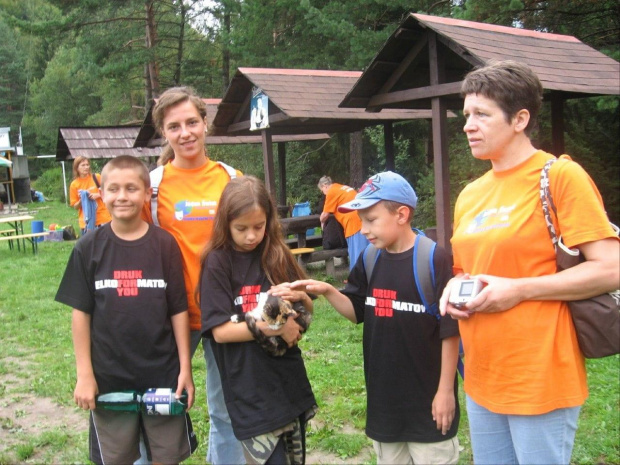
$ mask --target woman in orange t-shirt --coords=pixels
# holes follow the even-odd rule
[[[101,183],[101,178],[99,174],[92,174],[89,160],[86,157],[80,156],[73,161],[73,180],[70,185],[70,205],[78,211],[79,226],[83,235],[87,230],[87,222],[85,221],[84,212],[80,191],[87,191],[89,201],[95,202],[97,207],[95,216],[94,227],[98,227],[112,220],[110,215],[101,198],[99,187]]]
[[[550,188],[558,210],[555,228],[560,230],[565,244],[579,249],[586,259],[584,263],[561,272],[556,272],[555,251],[548,233],[539,196],[539,181],[542,168],[553,155],[534,148],[529,137],[542,102],[542,86],[537,76],[524,64],[504,60],[470,72],[463,83],[465,131],[473,157],[490,161],[492,169],[465,187],[457,199],[452,240],[455,278],[446,285],[440,304],[442,314],[448,313],[458,321],[465,354],[465,389],[474,463],[494,463],[570,463],[580,407],[588,396],[585,366],[566,301],[583,299],[617,289],[619,284],[620,243],[607,218],[599,192],[587,173],[576,162],[560,160],[550,170]],[[483,283],[483,290],[465,306],[458,308],[449,303],[449,296],[457,278],[475,276]]]

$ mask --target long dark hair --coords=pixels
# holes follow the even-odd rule
[[[262,182],[254,176],[243,176],[231,180],[226,186],[220,199],[217,211],[211,240],[207,244],[201,254],[200,261],[202,268],[210,252],[219,249],[233,250],[234,244],[230,230],[230,225],[232,221],[251,210],[258,208],[265,212],[266,220],[265,236],[258,247],[261,252],[261,265],[267,277],[272,284],[278,284],[299,279],[304,279],[306,275],[297,262],[284,240],[274,201]]]

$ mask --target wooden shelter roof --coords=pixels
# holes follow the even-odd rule
[[[458,97],[461,80],[468,71],[493,59],[501,60],[510,59],[525,63],[531,67],[539,77],[547,94],[554,91],[562,93],[565,98],[580,97],[594,95],[620,95],[620,63],[579,41],[576,37],[475,22],[412,13],[405,19],[380,50],[361,77],[342,101],[341,106],[347,108],[390,108],[391,102],[397,102],[398,108],[430,108],[430,98],[440,96],[454,96],[452,103],[448,103],[449,108],[459,108],[463,102]],[[445,75],[439,86],[431,92],[429,78],[429,54],[426,46],[429,30],[437,33],[438,55],[442,56],[445,66]]]
[[[152,112],[157,99],[155,99],[150,105],[142,125],[134,142],[134,147],[160,147],[162,144],[161,136],[156,129],[153,123]],[[251,134],[253,135],[237,136],[222,135],[214,136],[208,134],[205,140],[206,145],[258,144],[262,142],[261,134]],[[310,135],[300,135],[274,136],[274,142],[285,142],[329,139],[329,134],[312,134]],[[202,98],[206,105],[207,121],[207,127],[211,126],[218,110],[221,99],[213,98]]]
[[[79,155],[91,159],[112,158],[122,155],[130,155],[138,157],[158,157],[162,148],[134,148],[133,145],[140,128],[136,126],[116,126],[114,127],[61,127],[58,131],[56,154],[56,160],[76,159]]]
[[[269,112],[270,130],[274,137],[279,134],[301,134],[345,132],[354,132],[367,126],[390,122],[432,117],[429,111],[401,110],[392,110],[374,114],[355,108],[339,108],[339,104],[347,93],[363,73],[356,71],[338,71],[293,69],[239,68],[232,80],[209,130],[209,135],[225,135],[229,134],[248,135],[253,133],[249,131],[250,125],[250,103],[253,87],[259,87],[269,99]]]

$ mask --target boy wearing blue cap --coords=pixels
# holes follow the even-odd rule
[[[367,396],[367,412],[366,433],[373,441],[378,464],[418,464],[457,463],[459,454],[457,433],[459,420],[456,371],[459,341],[457,321],[434,315],[425,306],[415,284],[414,247],[418,247],[415,233],[410,226],[418,198],[408,182],[401,175],[388,171],[373,176],[362,186],[355,199],[338,207],[341,212],[357,211],[362,221],[361,231],[380,252],[368,277],[365,253],[361,254],[350,273],[346,287],[341,292],[328,283],[312,280],[295,281],[291,286],[311,293],[324,295],[334,308],[353,323],[364,323],[363,340],[364,366]],[[443,289],[452,275],[450,258],[443,249],[436,246],[431,269],[434,273],[435,301],[439,301]]]

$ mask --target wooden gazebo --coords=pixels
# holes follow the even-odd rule
[[[140,128],[136,126],[114,126],[110,127],[59,127],[56,151],[56,161],[71,160],[81,156],[91,159],[112,158],[121,155],[130,155],[138,157],[158,157],[161,151],[159,147],[146,148],[140,147],[134,149],[134,143]]]
[[[389,110],[379,113],[369,113],[360,108],[339,108],[339,104],[362,73],[358,71],[339,71],[292,69],[239,68],[219,106],[212,125],[209,129],[209,136],[243,136],[260,133],[263,143],[263,153],[266,185],[280,204],[284,204],[285,194],[282,188],[278,198],[275,194],[275,180],[272,143],[277,136],[288,134],[346,133],[358,131],[368,126],[383,125],[386,135],[386,155],[388,167],[393,163],[392,122],[431,117],[431,112],[422,110]],[[269,127],[256,132],[250,131],[251,101],[253,88],[260,88],[269,101]],[[280,185],[285,186],[284,154],[279,144]]]
[[[155,99],[150,104],[143,122],[135,139],[133,146],[137,148],[142,147],[161,147],[163,140],[154,125],[152,113],[155,104],[157,100]],[[206,145],[262,144],[262,137],[258,134],[254,133],[250,135],[207,135],[205,141]],[[294,135],[278,136],[274,137],[274,141],[280,143],[296,141],[322,140],[329,139],[329,135],[324,133],[322,134]],[[218,98],[202,98],[203,102],[205,102],[207,114],[207,127],[211,127],[221,100]]]
[[[620,63],[584,44],[574,37],[509,27],[410,13],[390,37],[340,104],[344,108],[364,108],[371,113],[395,109],[431,109],[433,137],[436,198],[437,241],[449,251],[451,231],[448,155],[446,125],[447,110],[462,110],[462,100],[459,94],[462,80],[467,72],[494,59],[510,59],[526,63],[537,73],[544,87],[545,97],[552,104],[552,121],[553,151],[557,154],[564,152],[563,131],[563,102],[567,99],[598,95],[619,95]]]

